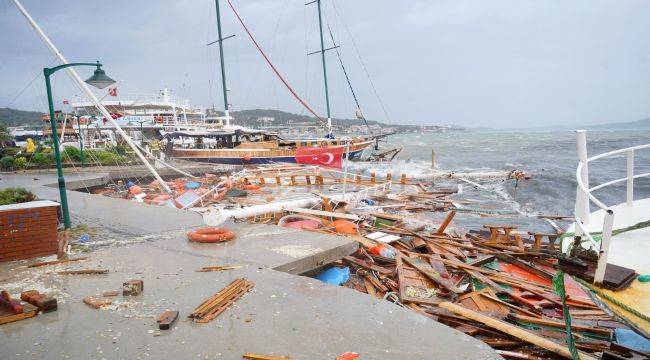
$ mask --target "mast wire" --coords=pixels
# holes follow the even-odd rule
[[[370,83],[374,93],[386,118],[389,123],[392,123],[392,121],[377,90],[366,66],[362,58],[359,50],[354,39],[350,30],[347,24],[342,17],[339,12],[336,5],[336,1],[331,1],[336,15],[339,20],[343,25],[350,38],[358,58]]]
[[[302,104],[308,111],[318,119],[321,123],[325,123],[325,120],[314,111],[296,92],[290,85],[288,82],[274,65],[263,50],[236,10],[231,1],[232,0],[227,0],[228,3],[233,12],[240,23],[249,36],[251,40],[260,53],[273,71],[283,83],[296,100]]]
[[[343,62],[342,58],[335,41],[329,23],[327,25],[331,40],[338,58],[340,64],[349,88],[356,104],[358,111],[357,116],[361,118],[364,122],[370,133],[373,134],[366,119],[362,111],[357,97],[346,69]]]

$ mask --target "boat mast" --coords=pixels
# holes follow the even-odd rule
[[[219,0],[215,0],[216,14],[218,35],[218,39],[217,41],[219,45],[220,59],[221,78],[222,82],[224,105],[226,122],[226,125],[230,125],[229,105],[228,100],[227,93],[228,91],[226,83],[225,64],[224,60],[223,41],[221,25],[220,12]]]
[[[324,39],[322,21],[321,0],[316,0],[306,4],[310,4],[316,2],[318,11],[319,29],[320,33],[321,55],[323,72],[325,93],[326,102],[327,118],[327,127],[328,137],[333,137],[332,132],[332,126],[329,97],[328,88],[327,71],[326,64],[325,51],[331,49],[325,49],[324,44]]]

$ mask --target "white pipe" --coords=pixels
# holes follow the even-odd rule
[[[589,224],[590,208],[588,188],[589,190],[588,163],[586,137],[586,130],[576,130],[577,142],[577,148],[578,156],[581,167],[579,174],[579,183],[577,188],[575,209],[576,219],[583,222],[583,224]]]
[[[210,226],[217,226],[230,219],[244,219],[249,217],[272,213],[276,213],[295,208],[310,208],[320,203],[322,199],[318,195],[305,198],[297,199],[257,205],[247,206],[233,209],[219,208],[212,207],[203,213],[203,219],[206,224]],[[344,195],[336,195],[329,198],[334,201],[356,202],[356,200],[360,200],[361,195],[367,196],[371,189],[376,192],[378,188],[385,191],[391,187],[390,183],[386,183],[368,188],[355,193],[351,193]]]
[[[203,214],[203,219],[206,224],[210,226],[217,226],[230,219],[242,219],[254,216],[264,215],[263,214],[280,212],[290,208],[308,208],[317,204],[321,201],[320,197],[314,197],[270,203],[266,204],[249,206],[233,209],[223,209],[211,208]]]
[[[173,192],[139,150],[129,135],[124,132],[111,115],[87,86],[74,69],[73,67],[65,68],[72,79],[80,89],[94,104],[106,119],[115,127],[117,131],[125,140],[167,193]],[[61,64],[68,64],[67,60],[59,51],[35,21],[18,0],[12,0],[12,1],[45,43]]]

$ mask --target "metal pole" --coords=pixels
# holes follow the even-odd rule
[[[49,110],[50,122],[52,133],[53,147],[54,147],[57,170],[59,192],[65,230],[71,228],[71,224],[67,199],[66,188],[62,165],[56,122],[54,115],[54,107],[53,103],[50,79],[50,71],[47,67],[43,69],[45,79]]]
[[[67,69],[71,78],[100,111],[105,118],[115,127],[117,131],[125,140],[154,177],[167,193],[172,194],[173,192],[143,155],[136,147],[136,145],[128,134],[127,135],[112,117],[109,111],[104,107],[96,96],[91,92],[83,81],[72,67],[68,67]],[[19,0],[11,0],[45,43],[61,64],[68,64],[68,62],[35,21],[22,5]]]
[[[84,151],[82,135],[81,126],[80,122],[78,117],[77,116],[78,132],[80,148],[80,151],[81,167],[84,168]]]
[[[435,168],[435,150],[436,149],[432,148],[431,155],[431,167],[432,169]]]
[[[349,148],[350,144],[348,141],[346,145],[345,155],[346,163],[345,161],[344,173],[343,192],[343,198],[345,199],[347,183],[348,170],[349,158]]]
[[[627,153],[627,191],[626,195],[627,199],[626,200],[627,206],[633,206],[634,190],[634,150],[628,150]]]
[[[577,149],[579,162],[583,164],[581,174],[581,179],[586,188],[589,189],[588,163],[586,139],[586,130],[576,130],[577,140]],[[577,218],[585,224],[589,224],[590,208],[589,197],[587,193],[583,192],[579,186],[577,186],[575,210]]]
[[[323,30],[322,23],[321,4],[321,0],[317,0],[318,14],[320,35],[321,51],[322,63],[324,80],[325,94],[326,99],[327,121],[327,127],[328,135],[331,135],[332,131],[332,123],[331,118],[329,97],[327,76],[326,63],[324,43]]]
[[[223,93],[224,105],[226,121],[226,125],[230,125],[229,108],[228,100],[227,95],[227,91],[225,67],[224,55],[223,46],[223,41],[221,25],[219,0],[215,0],[216,14],[217,20],[218,40],[220,55],[221,81],[222,80]]]

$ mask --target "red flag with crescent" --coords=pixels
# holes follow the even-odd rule
[[[335,146],[333,147],[301,147],[296,150],[295,157],[297,163],[304,164],[310,164],[341,169],[342,167],[342,159],[344,155],[345,149],[343,146]]]

